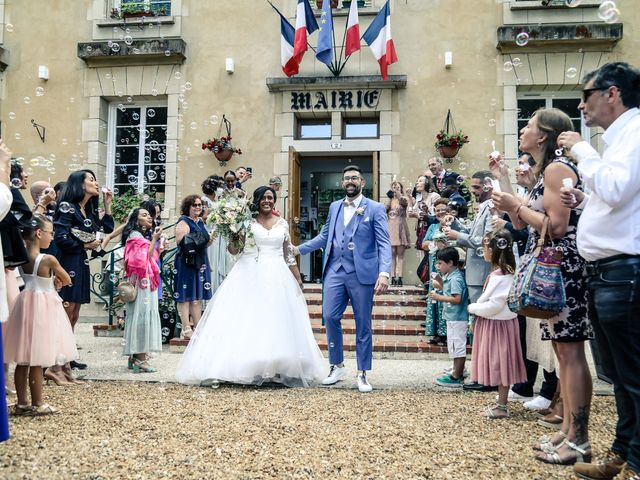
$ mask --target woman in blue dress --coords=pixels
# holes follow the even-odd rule
[[[192,332],[200,319],[202,311],[202,300],[210,300],[212,296],[211,281],[211,273],[206,249],[212,243],[213,238],[208,232],[202,218],[203,202],[200,196],[190,195],[184,198],[181,207],[181,216],[176,226],[176,241],[179,247],[175,262],[176,271],[174,285],[174,296],[181,321],[183,338],[190,338]],[[194,261],[186,263],[182,255],[185,237],[194,237],[207,238],[206,242],[200,244],[194,256]]]
[[[100,187],[93,172],[85,169],[74,172],[70,175],[60,197],[54,218],[55,240],[58,251],[57,257],[61,265],[71,276],[72,285],[63,288],[59,293],[73,329],[78,321],[81,305],[90,302],[90,293],[91,277],[87,251],[97,249],[101,244],[101,240],[96,238],[96,233],[100,231],[107,233],[113,232],[114,222],[111,215],[112,193],[107,189],[103,189],[103,197],[105,214],[101,219],[98,212]],[[83,369],[86,365],[75,362],[72,366]]]

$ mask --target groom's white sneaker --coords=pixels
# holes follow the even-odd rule
[[[347,374],[345,366],[340,367],[336,365],[331,365],[329,374],[322,382],[323,385],[332,385],[346,378]]]
[[[365,372],[360,372],[357,377],[357,382],[358,390],[362,393],[367,393],[372,391],[372,387],[368,380],[367,380]]]

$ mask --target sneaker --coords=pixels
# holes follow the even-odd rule
[[[332,385],[346,378],[347,374],[346,367],[340,367],[335,365],[331,365],[329,374],[322,382],[323,385]]]
[[[548,409],[551,404],[551,400],[541,396],[538,396],[532,400],[524,402],[523,406],[525,409],[538,411]]]
[[[442,373],[451,375],[453,373],[454,369],[453,367],[449,367],[449,368],[444,369]],[[462,374],[463,379],[468,377],[469,376],[469,372],[467,368],[465,368]]]
[[[357,377],[357,384],[358,390],[362,393],[367,393],[372,391],[372,387],[370,383],[368,381],[366,377],[366,374],[363,370],[363,372],[359,373]]]
[[[574,472],[578,477],[589,480],[610,480],[620,473],[625,463],[624,459],[610,449],[598,463],[591,463],[577,462],[574,466]]]
[[[452,388],[461,388],[463,384],[463,377],[456,379],[452,375],[448,374],[436,379],[436,384],[440,386]]]
[[[512,401],[527,402],[532,401],[533,397],[528,397],[522,396],[513,391],[513,390],[509,389],[507,401]],[[497,402],[499,397],[497,394],[496,396],[496,400]]]

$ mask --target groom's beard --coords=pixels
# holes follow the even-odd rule
[[[350,184],[344,187],[344,189],[347,197],[352,198],[356,198],[361,193],[362,189],[361,187],[351,184]]]

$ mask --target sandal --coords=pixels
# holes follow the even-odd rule
[[[509,414],[508,407],[505,405],[496,404],[492,406],[488,406],[479,414],[489,419],[500,419],[509,418]]]
[[[182,327],[181,335],[181,339],[190,340],[193,333],[193,331],[190,325],[189,325]]]
[[[569,440],[565,439],[556,448],[553,452],[539,452],[535,458],[540,461],[550,464],[565,465],[572,465],[578,462],[591,463],[592,457],[591,446],[589,442],[586,442],[580,445],[577,445]],[[571,455],[567,458],[562,459],[559,454],[560,446],[566,445],[571,452]]]
[[[33,415],[33,407],[29,405],[15,405],[15,406],[13,410],[12,415],[17,416],[28,416]]]
[[[135,360],[133,366],[133,372],[136,373],[151,373],[156,372],[156,369],[150,366],[146,360],[142,361],[138,360]]]
[[[135,357],[131,356],[129,357],[128,358],[128,362],[127,366],[128,370],[133,370],[134,362],[134,358]]]
[[[554,437],[545,435],[546,436],[541,437],[538,443],[532,446],[533,450],[546,452],[547,453],[551,453],[557,449],[561,445],[563,440],[568,436],[561,430],[556,433],[560,436],[558,443],[553,443],[552,438]]]
[[[31,407],[32,409],[32,415],[34,415],[37,417],[45,415],[53,415],[54,413],[58,413],[58,409],[54,407],[53,407],[47,403],[45,403],[37,407]]]

